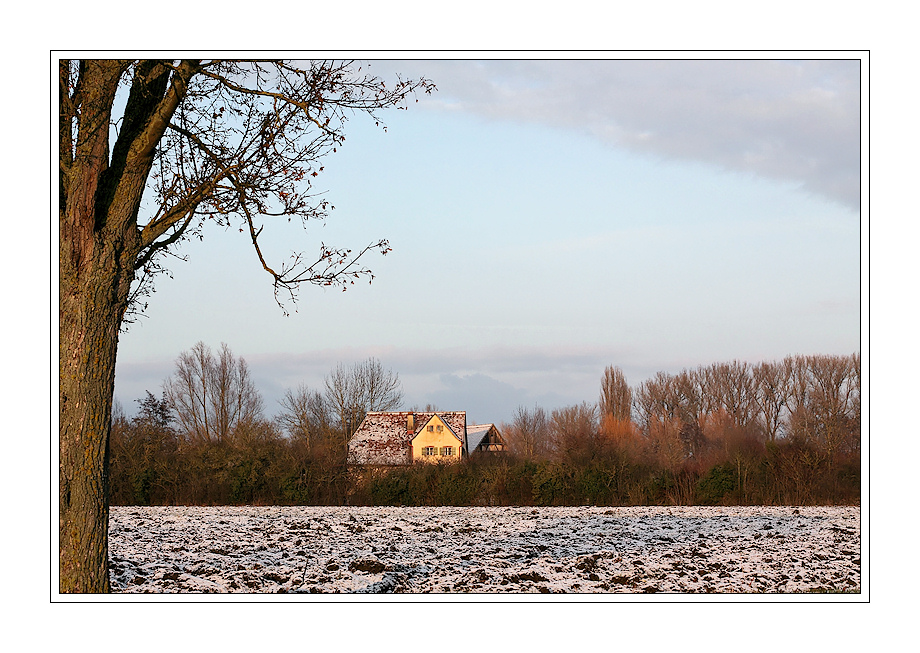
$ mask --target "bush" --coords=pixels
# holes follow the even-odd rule
[[[265,485],[265,473],[269,463],[266,459],[255,457],[243,457],[234,461],[228,472],[229,500],[234,505],[255,503],[264,493]]]
[[[153,470],[148,467],[145,467],[136,471],[131,478],[134,505],[145,506],[150,504],[151,487],[154,476]]]
[[[591,505],[609,505],[613,499],[611,489],[615,485],[616,477],[616,470],[597,465],[580,470],[577,476],[576,486],[578,495],[577,499],[579,503],[585,503]]]
[[[441,469],[439,475],[441,481],[438,490],[436,505],[464,506],[475,505],[480,484],[478,475],[475,470],[466,465],[457,465],[453,464]]]
[[[369,493],[373,505],[390,506],[410,505],[409,481],[401,471],[396,471],[375,478],[370,482]]]
[[[705,475],[699,479],[696,485],[696,494],[698,503],[702,505],[718,505],[726,495],[734,490],[736,486],[735,470],[729,465],[716,465]]]
[[[860,460],[858,452],[830,457],[818,446],[793,439],[784,439],[738,453],[727,463],[725,454],[693,457],[674,467],[662,467],[659,460],[609,446],[589,461],[520,459],[511,455],[475,458],[461,463],[384,468],[347,467],[341,452],[316,448],[310,449],[291,441],[257,442],[244,445],[182,443],[145,453],[113,427],[113,448],[109,480],[112,505],[225,505],[247,503],[287,505],[493,505],[497,506],[628,505],[723,505],[736,504],[792,505],[858,503],[860,498]]]
[[[669,470],[661,470],[657,471],[652,471],[647,478],[644,484],[645,503],[648,505],[666,505],[669,491],[673,490],[675,486],[673,475]]]
[[[567,505],[571,497],[572,476],[566,466],[549,463],[543,463],[537,467],[532,480],[532,498],[535,505],[550,506]]]

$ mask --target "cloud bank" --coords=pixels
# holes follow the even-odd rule
[[[633,365],[629,354],[608,347],[514,347],[448,348],[432,350],[382,347],[325,349],[293,354],[251,353],[235,349],[234,354],[244,358],[264,399],[267,417],[275,414],[286,389],[304,385],[322,392],[324,378],[338,363],[350,364],[371,357],[379,359],[384,367],[398,373],[404,389],[404,408],[432,404],[443,410],[467,410],[470,420],[481,422],[509,421],[518,407],[539,405],[548,410],[570,404],[596,400],[604,367],[610,364],[620,365],[632,380],[639,381],[652,372]],[[115,393],[127,414],[133,415],[137,408],[135,400],[143,397],[146,389],[159,396],[163,381],[173,372],[173,361],[119,362]]]
[[[857,211],[860,205],[860,62],[855,60],[833,61],[630,60],[594,61],[390,61],[378,68],[397,70],[408,76],[424,75],[436,83],[439,91],[419,104],[432,109],[473,114],[489,119],[517,121],[579,131],[609,145],[651,156],[710,165],[732,172],[751,174],[788,183]]]

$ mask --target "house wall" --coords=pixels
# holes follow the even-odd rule
[[[418,432],[412,442],[412,456],[414,461],[432,462],[460,460],[462,443],[454,435],[448,426],[439,416],[435,415],[425,424],[417,424]],[[443,457],[440,453],[442,447],[453,447],[453,455]],[[432,456],[423,455],[424,447],[436,447],[436,453]],[[429,431],[427,426],[432,426],[433,430]]]

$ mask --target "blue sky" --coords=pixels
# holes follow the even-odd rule
[[[377,278],[345,292],[306,287],[287,318],[274,302],[270,282],[241,233],[210,227],[203,240],[182,246],[189,260],[172,264],[173,279],[160,278],[145,317],[121,336],[115,395],[129,414],[146,389],[158,393],[178,354],[201,340],[216,348],[223,341],[248,361],[271,416],[284,389],[304,383],[317,389],[332,366],[374,356],[401,376],[408,406],[432,403],[445,410],[468,410],[470,422],[507,421],[519,405],[553,407],[596,399],[604,366],[619,365],[633,385],[656,373],[727,360],[774,360],[793,353],[845,354],[860,350],[860,70],[858,61],[424,61],[372,62],[371,70],[389,78],[394,71],[431,78],[440,90],[403,111],[385,112],[386,133],[361,115],[348,122],[346,145],[327,159],[318,183],[336,208],[323,226],[268,225],[266,254],[277,261],[295,249],[313,253],[320,242],[357,248],[383,237],[394,247],[388,256],[368,255]]]

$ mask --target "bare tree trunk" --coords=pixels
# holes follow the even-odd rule
[[[128,219],[134,206],[125,207],[119,212],[109,211],[105,201],[111,191],[107,181],[109,150],[108,134],[111,103],[124,65],[118,61],[89,62],[81,68],[82,102],[79,137],[71,147],[71,124],[63,105],[67,101],[63,87],[61,121],[62,151],[59,268],[59,406],[60,410],[59,453],[59,518],[60,592],[108,592],[107,539],[108,517],[107,464],[118,333],[127,307],[138,248],[137,233]],[[66,69],[62,63],[62,88]]]
[[[107,462],[118,333],[124,313],[133,272],[117,264],[118,258],[107,266],[95,257],[81,262],[77,269],[67,266],[62,254],[60,274],[59,361],[60,441],[59,480],[60,592],[106,592],[110,589],[107,568]]]

